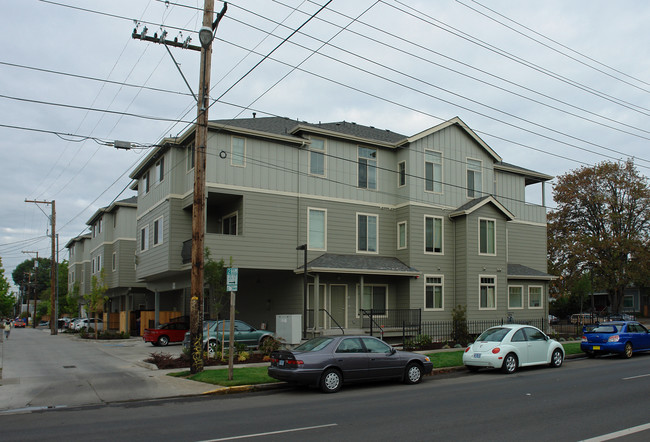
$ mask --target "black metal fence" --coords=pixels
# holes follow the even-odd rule
[[[403,328],[403,338],[404,342],[415,337],[420,336],[429,341],[435,343],[445,343],[452,342],[464,345],[472,341],[485,330],[490,327],[513,323],[520,324],[525,324],[534,326],[548,333],[548,320],[544,318],[532,318],[534,319],[516,320],[501,319],[489,320],[455,321],[451,320],[443,321],[433,321],[421,322],[417,327],[404,325]]]
[[[369,329],[372,336],[375,331],[398,330],[408,327],[410,329],[418,329],[421,325],[421,309],[361,309],[362,325],[362,329]]]

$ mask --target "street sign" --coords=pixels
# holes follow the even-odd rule
[[[227,268],[227,291],[232,292],[236,292],[238,288],[238,268]]]

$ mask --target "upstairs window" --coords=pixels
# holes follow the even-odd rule
[[[158,183],[162,182],[164,179],[164,158],[163,156],[155,165],[155,171],[156,179]]]
[[[227,235],[237,235],[237,220],[238,216],[237,211],[231,214],[226,216],[222,219],[222,234]]]
[[[398,223],[397,228],[397,233],[398,241],[397,248],[400,249],[406,249],[407,247],[407,221],[403,221]]]
[[[231,154],[231,165],[235,166],[244,167],[245,165],[246,146],[245,139],[240,137],[232,137]]]
[[[148,250],[149,246],[149,227],[148,225],[141,228],[140,233],[140,251],[144,251]]]
[[[142,180],[142,190],[143,194],[147,194],[149,192],[150,188],[150,172],[148,171],[143,175]]]
[[[376,253],[378,250],[378,234],[377,230],[378,224],[378,215],[358,214],[357,217],[357,252],[365,252]]]
[[[440,152],[429,150],[425,150],[425,190],[431,192],[442,193],[442,153]]]
[[[398,187],[402,187],[406,185],[406,161],[402,161],[398,163]]]
[[[103,225],[103,218],[100,218],[97,225],[98,226],[98,230],[97,232],[98,234],[102,233]]]
[[[163,243],[163,217],[159,217],[161,218],[156,219],[153,224],[153,245],[155,246],[160,244]]]
[[[476,198],[481,196],[482,192],[482,164],[480,160],[467,159],[467,196],[470,198]]]
[[[113,252],[112,255],[112,271],[115,272],[117,267],[117,257],[116,252]]]
[[[362,147],[358,147],[358,187],[366,189],[377,189],[377,150],[372,148]]]
[[[311,143],[309,149],[309,173],[313,175],[325,176],[325,140],[317,138],[312,138]]]
[[[326,250],[326,226],[327,212],[323,209],[314,209],[310,208],[308,211],[308,250],[319,250],[323,251]]]
[[[479,219],[479,254],[488,255],[496,255],[496,241],[495,220],[483,219]]]
[[[435,217],[425,216],[425,253],[430,253],[443,254],[443,219],[439,217]]]
[[[194,169],[195,159],[195,154],[194,143],[192,143],[186,147],[186,169],[188,172]]]

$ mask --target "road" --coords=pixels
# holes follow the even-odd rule
[[[326,395],[312,389],[290,389],[261,393],[124,402],[77,408],[72,407],[28,413],[0,413],[0,437],[3,441],[18,440],[115,440],[196,441],[240,438],[259,440],[284,440],[288,438],[304,440],[449,440],[576,441],[606,435],[602,440],[609,440],[614,432],[629,431],[624,441],[650,440],[650,353],[624,360],[613,357],[567,361],[561,369],[539,368],[525,369],[511,376],[492,371],[428,377],[420,385],[408,386],[396,383],[387,383],[347,386],[338,394]]]

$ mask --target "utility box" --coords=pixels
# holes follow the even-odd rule
[[[302,315],[298,314],[287,314],[285,315],[276,315],[276,336],[286,344],[295,345],[301,343],[302,333]]]

